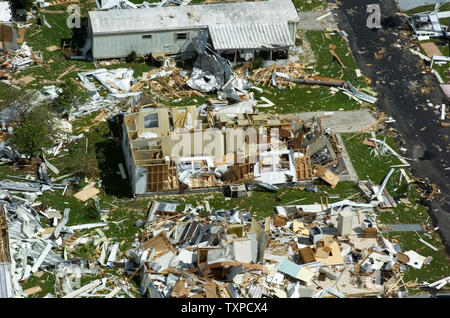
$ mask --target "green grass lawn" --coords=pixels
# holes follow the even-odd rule
[[[374,157],[371,153],[372,148],[371,148],[361,143],[366,138],[370,138],[370,134],[361,134],[348,140],[346,140],[355,134],[350,133],[341,134],[344,141],[345,146],[350,156],[353,165],[360,179],[365,180],[368,178],[377,184],[381,184],[384,178],[388,174],[391,165],[396,165],[401,164],[400,160],[396,157],[392,155]],[[394,142],[389,136],[385,141],[395,150],[396,148]],[[383,136],[377,136],[377,139],[384,140]],[[392,177],[389,181],[393,182],[394,178]],[[388,183],[388,187],[392,184]]]
[[[326,9],[327,7],[327,1],[323,0],[292,0],[293,3],[296,8],[302,11],[310,11],[322,9]]]
[[[450,269],[450,260],[445,251],[445,249],[439,236],[436,232],[432,233],[433,238],[432,240],[419,233],[423,239],[440,250],[435,251],[418,241],[417,235],[413,232],[391,232],[383,235],[390,240],[395,239],[401,246],[403,251],[412,250],[424,256],[433,256],[433,261],[428,265],[426,265],[420,270],[409,267],[405,274],[404,278],[405,282],[411,281],[421,283],[425,281],[432,282],[449,275]],[[394,197],[402,197],[408,199],[411,204],[408,206],[400,202],[393,211],[382,211],[377,213],[378,221],[384,224],[407,224],[411,223],[420,224],[431,224],[427,208],[419,203],[421,196],[414,184],[406,185],[405,181],[399,186],[399,173],[394,173],[389,180],[386,187],[390,194]],[[375,183],[380,184],[388,173],[391,165],[401,164],[395,156],[374,157],[369,154],[371,148],[361,143],[363,139],[370,136],[369,134],[362,134],[346,141],[344,140],[353,134],[342,134],[345,146],[354,167],[360,179],[365,179],[368,177]],[[386,142],[397,152],[397,148],[392,138],[387,137]],[[422,292],[415,288],[409,288],[410,294],[416,294]],[[382,136],[377,136],[377,138],[383,140]]]
[[[438,234],[434,232],[431,239],[419,233],[422,239],[439,249],[436,251],[419,242],[419,237],[413,232],[390,232],[385,235],[387,239],[398,242],[402,248],[402,252],[412,250],[425,257],[431,256],[433,259],[430,264],[424,266],[420,269],[409,267],[408,268],[404,275],[404,281],[409,282],[410,281],[420,283],[426,282],[431,283],[447,276],[450,272],[450,259],[446,254]],[[422,292],[417,288],[409,288],[410,294],[418,294]],[[445,292],[445,288],[440,291]],[[449,289],[447,286],[447,292]]]
[[[262,112],[274,111],[281,114],[301,112],[319,111],[353,110],[362,108],[360,104],[339,92],[333,95],[328,87],[296,84],[293,88],[286,87],[283,91],[273,87],[264,87],[264,93],[255,93],[256,98],[263,96],[267,98],[276,105],[270,108],[260,108]],[[317,63],[311,64],[315,69],[307,71],[307,73],[349,81],[356,87],[366,87],[363,77],[357,78],[355,71],[357,68],[354,58],[345,40],[339,34],[331,35],[329,39],[325,36],[325,32],[319,31],[305,31],[306,39],[309,42]],[[336,45],[335,51],[346,67],[344,70],[337,61],[333,61],[333,58],[329,51],[329,44]],[[367,106],[367,103],[362,106]]]
[[[404,13],[409,15],[423,12],[430,11],[434,10],[435,6],[436,5],[432,4],[430,5],[426,5],[417,7],[410,10],[405,11]],[[445,3],[441,5],[439,9],[440,12],[445,11],[450,11],[450,3]]]
[[[7,105],[8,105],[13,102],[17,99],[17,95],[22,91],[17,89],[16,89],[2,82],[0,82],[0,93],[1,91],[0,98],[0,110],[7,107]]]
[[[351,51],[348,46],[347,42],[337,33],[333,34],[329,33],[329,39],[325,36],[326,32],[320,31],[306,31],[306,38],[309,42],[317,60],[317,63],[315,67],[315,72],[319,72],[319,76],[331,77],[349,81],[356,86],[365,84],[363,77],[357,78],[355,71],[358,68]],[[329,45],[336,45],[335,51],[345,66],[345,68],[341,68],[341,65],[335,60],[333,58],[329,51]]]

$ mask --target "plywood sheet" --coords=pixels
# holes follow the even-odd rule
[[[427,56],[431,58],[434,56],[442,56],[442,54],[438,47],[432,42],[426,42],[424,43],[420,43],[420,45],[427,55]]]
[[[305,267],[302,267],[298,273],[297,274],[296,278],[306,283],[312,282],[311,281],[315,273]]]
[[[47,51],[52,52],[59,50],[59,47],[57,45],[53,45],[46,48]]]
[[[309,236],[309,231],[307,227],[305,226],[303,222],[295,220],[293,223],[293,231],[298,234],[304,235],[305,236]]]
[[[22,44],[24,40],[25,34],[27,29],[23,28],[19,29],[18,30],[18,34],[20,36],[16,39],[16,43],[18,44]]]
[[[176,254],[176,252],[173,246],[166,236],[163,232],[159,233],[159,234],[147,241],[142,243],[142,249],[145,250],[151,247],[155,249],[155,255],[154,259],[156,259],[165,254],[171,251]]]
[[[328,254],[330,253],[325,253],[328,255],[325,257],[320,257],[320,255],[315,255],[317,261],[321,261],[323,263],[321,264],[330,265],[336,265],[341,264],[343,263],[343,259],[341,253],[338,243],[335,241],[328,240],[325,244],[326,244],[325,247],[328,247],[331,251],[331,255]]]
[[[331,185],[331,188],[334,188],[338,183],[340,179],[339,178],[339,177],[324,167],[320,166],[319,165],[316,169],[316,175]]]
[[[10,26],[2,24],[0,24],[0,41],[11,43],[13,42],[13,30]]]
[[[86,201],[91,198],[100,193],[100,190],[92,186],[91,187],[87,187],[75,194],[74,197],[81,201]]]
[[[220,297],[217,291],[217,284],[213,282],[209,282],[204,285],[204,289],[206,297],[207,298],[220,298]]]

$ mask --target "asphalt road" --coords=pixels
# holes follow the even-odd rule
[[[416,159],[411,165],[411,171],[415,177],[426,178],[440,187],[441,195],[430,202],[430,215],[434,225],[439,227],[439,233],[450,255],[450,169],[444,170],[450,166],[450,144],[448,139],[450,134],[450,127],[443,127],[439,118],[441,113],[426,105],[430,102],[434,105],[439,105],[443,103],[450,105],[440,89],[437,81],[432,74],[425,74],[419,58],[411,53],[406,49],[398,46],[408,43],[411,39],[400,35],[399,18],[392,18],[398,10],[393,0],[341,0],[342,4],[339,9],[335,10],[340,29],[348,33],[350,47],[358,65],[364,75],[368,76],[379,93],[378,109],[393,117],[397,121],[390,125],[400,132],[399,141],[407,150],[405,157]],[[369,15],[367,11],[367,4],[379,3],[381,10],[382,29],[369,29],[366,25],[366,21]]]

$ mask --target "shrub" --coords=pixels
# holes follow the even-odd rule
[[[252,63],[252,67],[253,69],[257,69],[262,67],[264,62],[264,58],[259,55],[255,55],[255,56]]]
[[[52,137],[54,132],[52,127],[52,123],[50,122],[51,116],[48,110],[45,106],[40,106],[34,108],[29,112],[22,115],[13,133],[9,138],[9,143],[16,145],[20,152],[25,155],[30,159],[42,153],[42,148],[46,148],[53,145]]]
[[[100,171],[98,167],[96,157],[95,146],[88,141],[88,150],[86,154],[86,141],[84,137],[82,139],[74,141],[69,145],[69,149],[68,156],[69,160],[67,164],[68,169],[75,172],[81,176],[90,178],[91,177],[95,178],[100,176]]]
[[[55,102],[55,107],[70,110],[71,106],[75,103],[82,103],[86,102],[89,96],[89,93],[82,91],[72,82],[67,80],[62,86],[62,91],[59,95]]]
[[[137,60],[137,56],[136,51],[133,51],[127,56],[126,61],[128,63],[135,63]]]

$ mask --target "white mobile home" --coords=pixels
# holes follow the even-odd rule
[[[209,42],[218,53],[242,53],[258,51],[266,51],[270,53],[277,50],[288,50],[295,45],[296,24],[299,20],[297,12],[291,0],[267,0],[267,1],[178,6],[135,9],[126,9],[103,11],[89,11],[89,32],[92,43],[92,53],[94,60],[127,57],[133,50],[139,55],[146,55],[152,53],[161,53],[169,55],[191,50],[190,43],[201,31],[207,31],[209,35]]]

